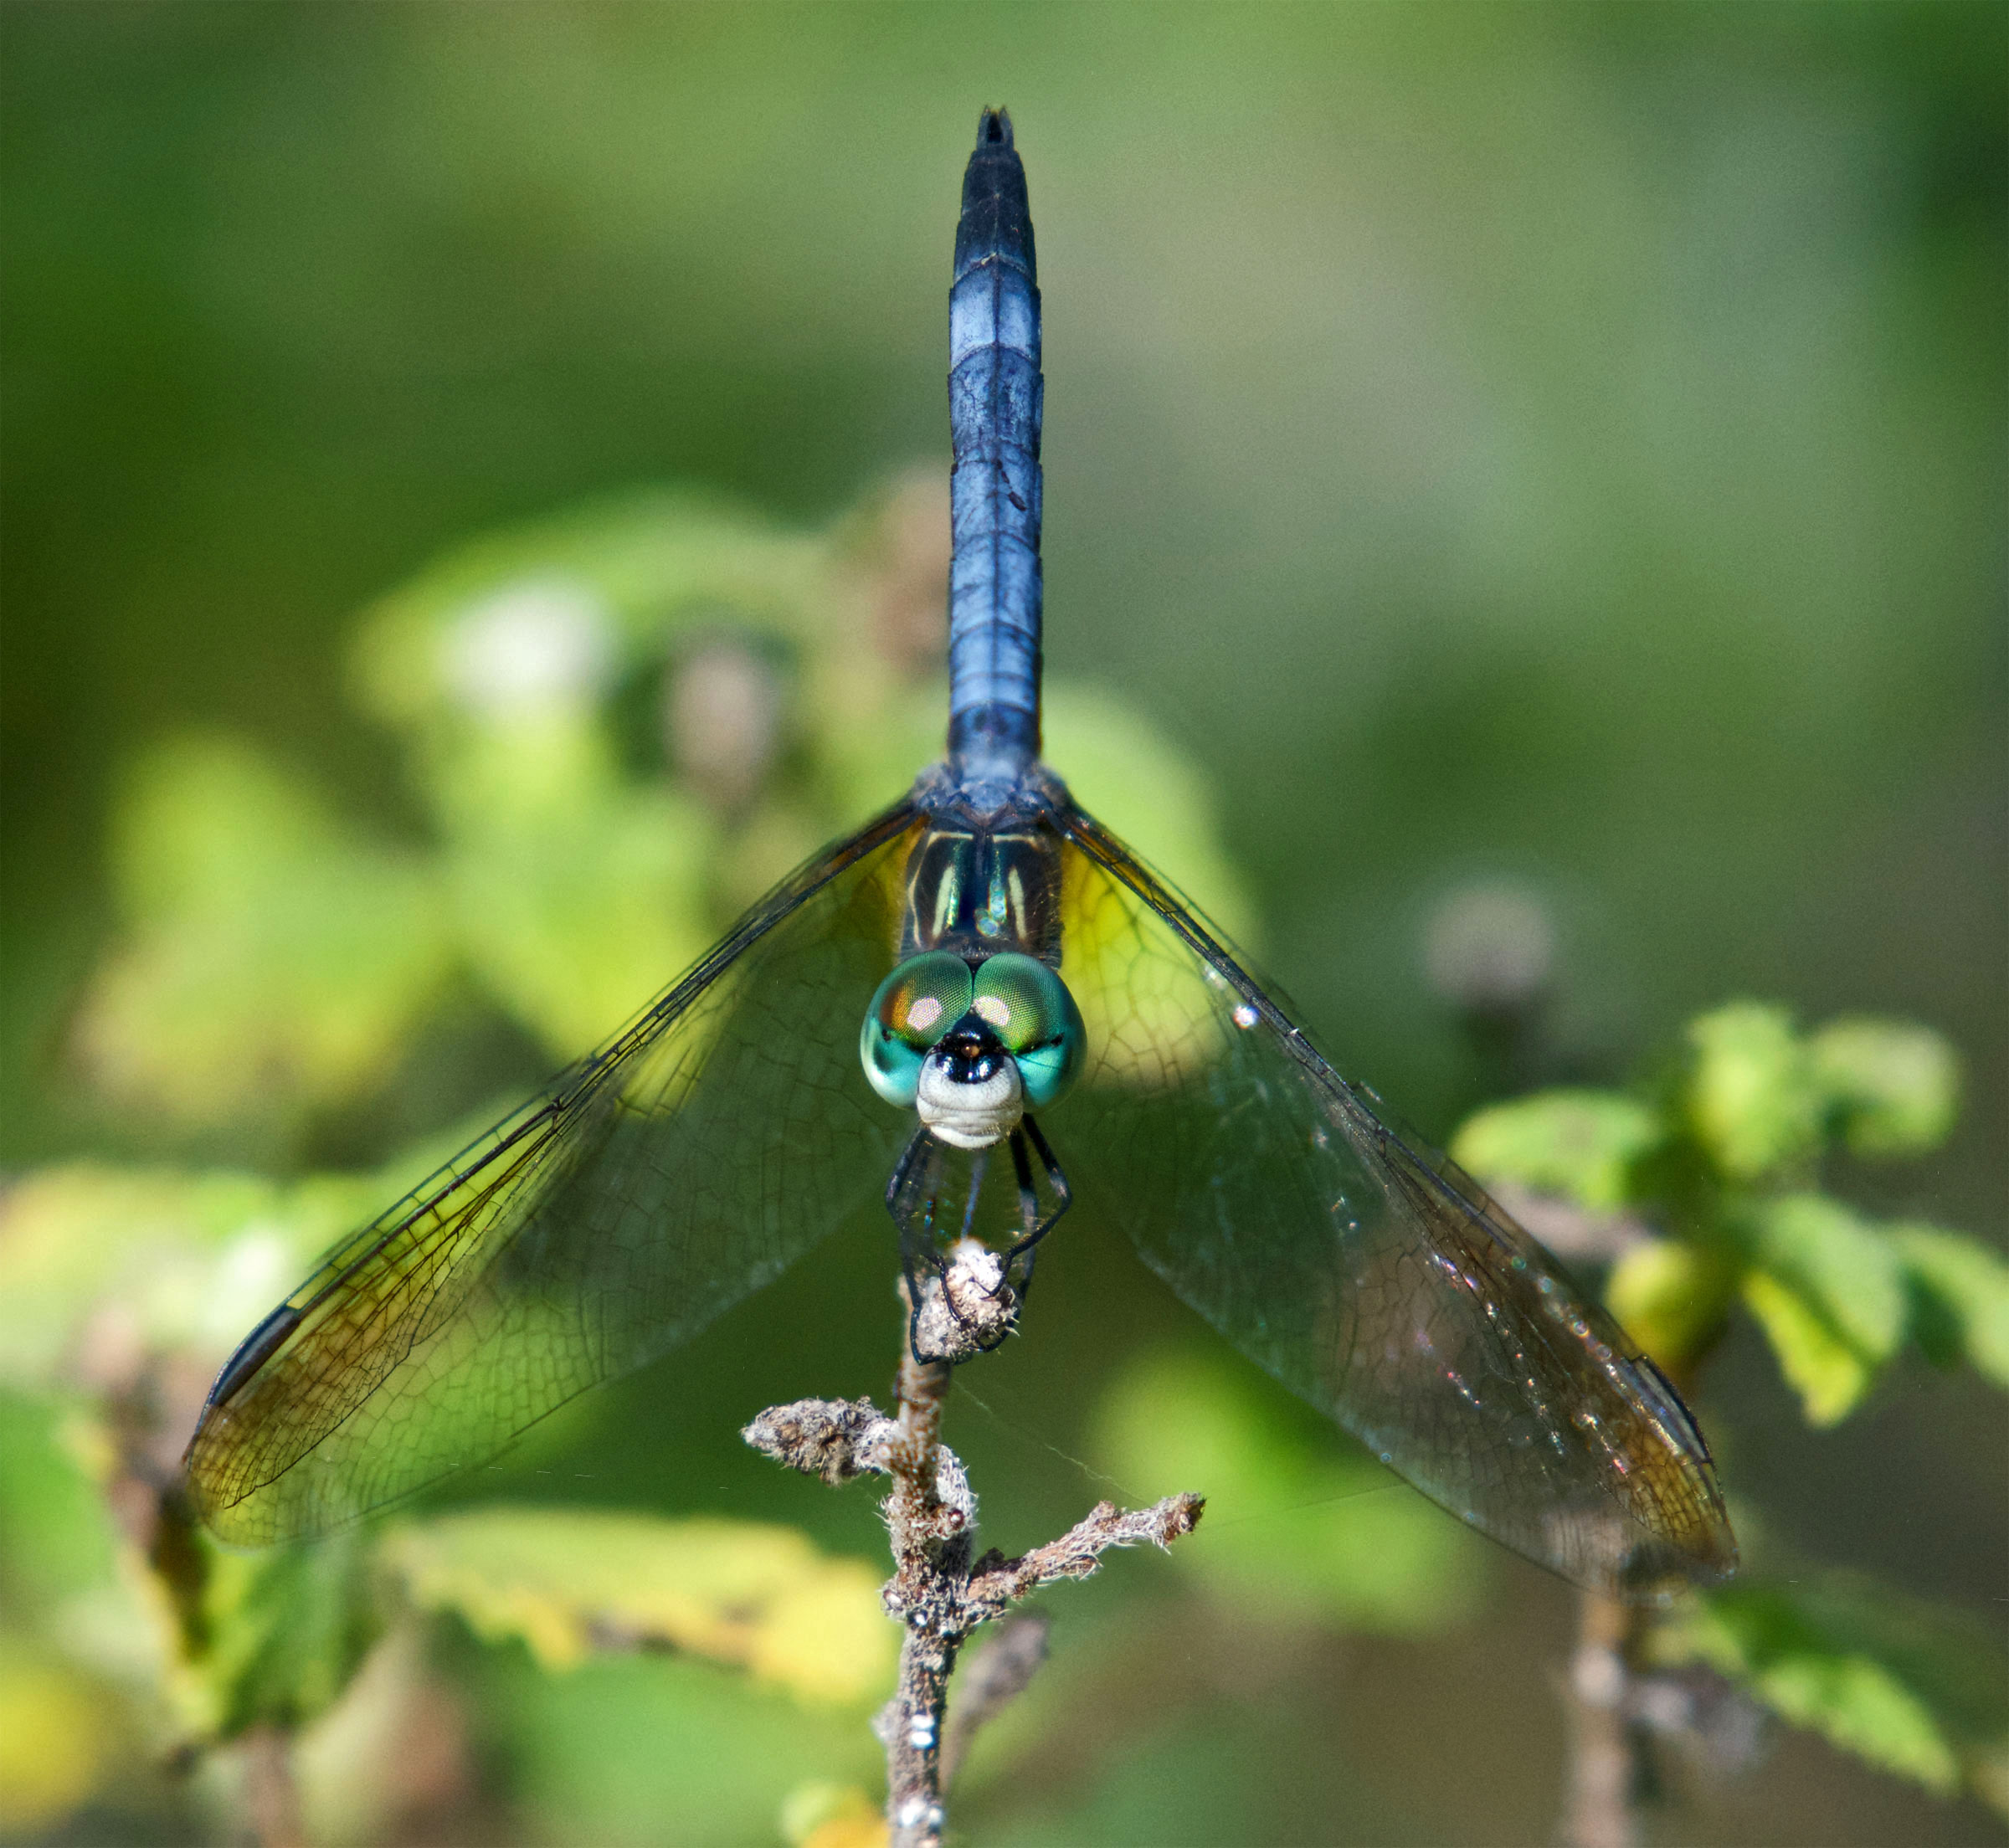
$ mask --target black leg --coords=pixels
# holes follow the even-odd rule
[[[942,1248],[946,1229],[939,1223],[947,1152],[925,1128],[917,1128],[907,1144],[889,1180],[885,1203],[898,1231],[901,1265],[910,1301],[909,1347],[917,1363],[928,1363],[954,1357],[922,1352],[918,1322],[922,1278],[930,1268],[945,1286],[950,1269]],[[1066,1179],[1037,1124],[1027,1115],[1009,1138],[1024,1235],[1002,1255],[1003,1276],[1022,1298],[1030,1283],[1035,1247],[1072,1202]],[[973,1238],[989,1152],[974,1152],[959,1230],[960,1238]],[[1054,1198],[1052,1210],[1042,1218],[1035,1160]],[[969,1332],[972,1322],[943,1288],[944,1306],[958,1326]],[[979,1351],[989,1351],[1006,1337],[1001,1332],[994,1341],[979,1343]]]
[[[1029,1112],[1021,1118],[1021,1129],[1047,1178],[1056,1198],[1054,1209],[1043,1219],[1032,1219],[1025,1235],[1004,1255],[1007,1267],[1023,1257],[1027,1260],[1022,1275],[1030,1276],[1031,1252],[1071,1205],[1071,1190],[1064,1173],[1035,1119]],[[1030,1181],[1029,1164],[1025,1163],[1018,1134],[1014,1132],[1015,1162],[1019,1165],[1022,1200]]]
[[[989,1158],[989,1149],[976,1151],[972,1158],[970,1183],[961,1236],[966,1240],[972,1236],[979,1199]]]
[[[886,1206],[898,1230],[900,1260],[910,1306],[909,1346],[917,1362],[925,1363],[933,1357],[922,1355],[918,1342],[918,1314],[922,1296],[919,1278],[922,1265],[933,1262],[939,1274],[941,1268],[934,1232],[934,1215],[942,1160],[940,1147],[924,1128],[917,1128],[905,1147],[888,1183]]]
[[[1038,1196],[1023,1130],[1015,1129],[1010,1141],[1019,1195],[1024,1236],[1008,1257],[1002,1282],[1010,1276],[1012,1257],[1023,1254],[1023,1263],[1015,1284],[1022,1300],[1030,1289],[1036,1253],[1035,1244],[1039,1235]]]

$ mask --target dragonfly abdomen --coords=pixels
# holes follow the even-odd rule
[[[950,409],[954,459],[952,487],[953,547],[950,584],[950,756],[961,776],[1015,778],[1038,757],[1042,583],[1040,556],[1041,473],[1039,458],[1043,390],[1036,264],[1025,176],[1005,113],[985,110],[966,172],[951,295]]]

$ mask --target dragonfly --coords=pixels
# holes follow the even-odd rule
[[[1041,307],[1025,172],[1005,112],[984,110],[964,177],[949,303],[953,550],[948,594],[949,704],[946,755],[886,810],[799,868],[630,1024],[334,1250],[244,1341],[214,1383],[185,1460],[194,1508],[225,1543],[265,1544],[337,1528],[493,1456],[558,1406],[685,1342],[881,1198],[909,1280],[973,1236],[995,1250],[1022,1291],[1042,1240],[1077,1200],[1128,1232],[1146,1265],[1227,1340],[1450,1513],[1570,1581],[1638,1599],[1728,1575],[1737,1555],[1707,1444],[1672,1385],[1542,1248],[1454,1166],[1391,1127],[1374,1093],[1345,1080],[1205,917],[1079,804],[1040,757]]]

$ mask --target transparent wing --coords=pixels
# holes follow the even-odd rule
[[[1639,1597],[1732,1570],[1736,1552],[1704,1445],[1678,1399],[1602,1310],[1580,1297],[1555,1261],[1451,1163],[1421,1158],[1379,1120],[1366,1094],[1343,1081],[1192,914],[1100,825],[1077,810],[1068,817],[1062,971],[1089,1027],[1090,1061],[1080,1086],[1046,1126],[1078,1191],[1126,1225],[1149,1266],[1250,1358],[1343,1425],[1429,1497],[1518,1552],[1574,1581]]]
[[[186,1460],[197,1509],[219,1537],[250,1545],[325,1530],[487,1457],[563,1402],[682,1342],[805,1252],[886,1183],[910,1126],[877,1101],[857,1068],[857,1024],[897,944],[903,861],[917,822],[903,803],[807,867],[750,911],[724,942],[624,1032],[344,1245],[249,1337],[219,1378]]]

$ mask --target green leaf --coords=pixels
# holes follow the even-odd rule
[[[662,662],[670,639],[683,629],[732,622],[789,635],[802,634],[822,588],[825,553],[819,538],[794,533],[727,499],[698,491],[653,490],[597,501],[546,520],[486,536],[455,551],[374,607],[362,632],[355,663],[365,705],[394,726],[423,728],[588,706],[635,667]]]
[[[251,1326],[303,1277],[322,1253],[415,1183],[467,1140],[459,1125],[373,1174],[316,1177],[289,1184],[228,1171],[198,1173],[77,1164],[31,1173],[0,1194],[0,1377],[39,1388],[63,1381],[80,1368],[95,1378],[162,1354],[189,1356],[201,1368],[221,1363]]]
[[[1740,1684],[1790,1722],[1817,1731],[1840,1748],[1945,1795],[1965,1785],[2002,1809],[2001,1771],[2009,1745],[2009,1664],[1973,1620],[1893,1594],[1849,1575],[1831,1574],[1780,1584],[1742,1583],[1709,1593],[1685,1612],[1657,1625],[1649,1646],[1660,1662],[1703,1661]]]
[[[1880,1363],[1893,1354],[1904,1338],[1907,1314],[1903,1262],[1887,1235],[1863,1221],[1842,1204],[1821,1194],[1801,1193],[1765,1202],[1752,1212],[1757,1234],[1753,1257],[1758,1265],[1807,1298],[1867,1359]]]
[[[1904,1335],[1909,1311],[1904,1264],[1893,1243],[1839,1204],[1818,1194],[1801,1194],[1763,1202],[1748,1209],[1744,1226],[1752,1265],[1743,1282],[1744,1299],[1760,1322],[1790,1382],[1800,1392],[1810,1421],[1825,1426],[1839,1421],[1860,1402],[1881,1365],[1894,1353]]]
[[[713,1519],[671,1521],[647,1516],[572,1509],[491,1507],[403,1527],[386,1537],[383,1557],[424,1609],[455,1610],[485,1640],[520,1639],[547,1670],[575,1667],[601,1646],[666,1645],[738,1666],[808,1701],[842,1703],[867,1699],[889,1683],[898,1635],[882,1611],[875,1571],[862,1561],[824,1558],[805,1536],[791,1528]]]
[[[1096,1413],[1094,1448],[1099,1464],[1139,1498],[1191,1490],[1207,1497],[1208,1520],[1172,1557],[1223,1600],[1277,1622],[1324,1622],[1371,1631],[1406,1635],[1456,1620],[1482,1591],[1484,1568],[1467,1531],[1363,1455],[1333,1453],[1329,1445],[1297,1425],[1295,1406],[1274,1406],[1265,1383],[1231,1373],[1225,1366],[1175,1350],[1134,1363],[1113,1382]]]
[[[1611,1211],[1627,1202],[1631,1165],[1662,1140],[1663,1130],[1654,1111],[1622,1094],[1589,1091],[1554,1091],[1481,1111],[1463,1125],[1452,1147],[1452,1158],[1485,1183],[1513,1183],[1541,1192],[1560,1194],[1590,1211]]]
[[[452,957],[439,891],[424,865],[410,856],[367,844],[347,829],[303,787],[240,742],[186,738],[157,750],[135,769],[115,821],[114,872],[128,924],[121,945],[95,977],[79,1021],[79,1049],[98,1084],[111,1096],[184,1127],[208,1127],[351,1096],[380,1075],[448,974]]]
[[[1808,1045],[1815,1081],[1849,1148],[1865,1157],[1910,1156],[1927,1152],[1945,1141],[1958,1116],[1960,1087],[1958,1057],[1945,1038],[1928,1029],[1906,1023],[1864,1018],[1837,1019],[1812,1036]]]
[[[80,1358],[93,1373],[102,1370],[92,1352],[94,1327],[135,1349],[135,1363],[149,1353],[190,1351],[220,1360],[247,1329],[303,1275],[316,1254],[347,1228],[366,1201],[357,1185],[290,1192],[278,1184],[232,1173],[196,1177],[167,1171],[120,1170],[80,1163],[29,1176],[0,1199],[0,1368],[20,1383],[50,1384]]]
[[[1742,1286],[1743,1300],[1761,1327],[1787,1381],[1801,1396],[1808,1422],[1822,1428],[1837,1423],[1854,1409],[1873,1383],[1875,1372],[1804,1299],[1762,1270],[1746,1274]]]
[[[1978,1240],[1924,1225],[1904,1224],[1893,1227],[1888,1235],[1903,1263],[1910,1294],[1911,1332],[1923,1352],[1937,1364],[1950,1365],[1964,1358],[1996,1385],[2009,1389],[2009,1261]]]
[[[112,1578],[118,1545],[112,1518],[97,1482],[82,1466],[65,1412],[52,1397],[0,1389],[0,1579],[19,1616],[40,1615]]]
[[[1605,1292],[1606,1303],[1631,1336],[1662,1367],[1679,1373],[1703,1352],[1718,1332],[1737,1291],[1737,1269],[1723,1255],[1683,1240],[1649,1240],[1627,1250],[1613,1266]]]
[[[200,1607],[206,1636],[177,1676],[184,1717],[200,1736],[227,1740],[256,1725],[270,1723],[291,1729],[307,1723],[338,1699],[382,1628],[370,1571],[371,1533],[354,1528],[308,1546],[229,1553],[198,1539],[207,1564]]]
[[[1696,1019],[1687,1029],[1691,1056],[1686,1086],[1687,1116],[1701,1146],[1726,1177],[1747,1181],[1803,1162],[1818,1146],[1824,1100],[1806,1047],[1795,1033],[1790,1013],[1782,1008],[1748,1002],[1734,1004]]]
[[[864,1790],[856,1786],[817,1780],[796,1787],[782,1806],[781,1827],[784,1839],[793,1848],[886,1848],[891,1831],[881,1810]]]
[[[12,1637],[0,1643],[0,1833],[10,1840],[42,1839],[85,1803],[113,1765],[123,1728],[106,1695],[62,1660],[24,1648]]]
[[[663,788],[621,784],[597,723],[582,715],[515,726],[465,741],[445,771],[439,798],[455,919],[470,961],[497,998],[538,1034],[554,1059],[568,1059],[608,1036],[701,956],[712,937],[706,875],[717,832],[696,803]]]

